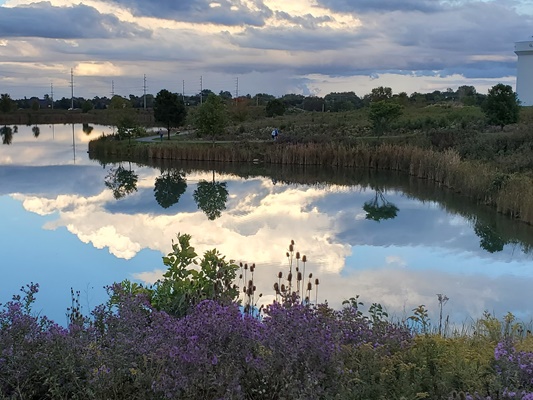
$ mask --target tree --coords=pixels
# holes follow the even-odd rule
[[[109,106],[109,109],[118,110],[120,110],[128,108],[132,108],[131,102],[125,98],[121,96],[117,95],[114,95],[111,99]]]
[[[198,181],[197,188],[193,193],[193,197],[198,206],[207,216],[209,220],[213,220],[221,216],[221,211],[225,209],[228,195],[228,192],[226,188],[226,182],[215,182],[215,173],[213,170],[213,181],[209,182],[204,180]]]
[[[372,102],[387,100],[391,98],[392,98],[392,88],[388,87],[379,86],[379,87],[372,89],[370,94],[370,98]]]
[[[82,126],[82,130],[86,135],[90,135],[92,132],[94,128],[95,127],[91,126],[87,123],[83,123]]]
[[[500,126],[502,131],[505,125],[506,125],[518,122],[519,116],[520,103],[516,94],[509,85],[505,85],[500,83],[489,89],[487,97],[483,105],[483,110],[488,120],[488,124]]]
[[[185,193],[187,186],[185,176],[182,172],[175,170],[168,170],[167,172],[156,178],[155,182],[154,193],[156,200],[160,206],[166,209],[178,202],[181,196]]]
[[[228,121],[226,107],[224,103],[220,97],[211,93],[207,98],[207,100],[200,106],[196,115],[196,125],[198,129],[198,133],[201,135],[211,135],[214,141],[215,139],[215,135],[224,131]]]
[[[187,115],[187,111],[183,102],[178,95],[163,88],[156,96],[154,104],[154,116],[155,120],[163,124],[167,130],[168,140],[170,140],[170,131],[172,127],[177,127],[183,124]]]
[[[12,111],[14,109],[15,105],[14,101],[11,99],[9,94],[5,93],[0,95],[0,111],[4,112],[5,113]]]
[[[272,117],[277,115],[281,116],[285,113],[286,109],[284,102],[279,99],[275,99],[268,101],[268,102],[266,106],[266,116],[268,117]]]
[[[374,131],[378,136],[390,128],[391,122],[395,120],[402,115],[403,107],[399,104],[388,101],[379,101],[371,103],[370,109],[369,118],[372,123]]]

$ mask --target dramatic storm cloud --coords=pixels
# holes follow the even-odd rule
[[[238,88],[239,94],[269,93],[279,96],[288,93],[325,95],[334,91],[352,91],[363,96],[376,86],[390,86],[394,92],[427,92],[467,85],[475,86],[482,93],[498,82],[515,86],[516,62],[514,42],[528,39],[533,33],[533,6],[529,0],[404,0],[295,0],[290,2],[279,0],[192,0],[188,1],[90,0],[82,4],[69,0],[57,0],[35,3],[30,0],[0,0],[0,87],[14,98],[42,96],[53,82],[58,98],[69,93],[70,70],[74,70],[76,95],[88,97],[109,95],[112,79],[115,93],[140,95],[144,87],[154,94],[163,88],[191,95],[203,88],[234,93]]]

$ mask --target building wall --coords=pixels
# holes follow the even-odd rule
[[[515,52],[518,56],[516,90],[518,97],[521,102],[521,105],[526,106],[533,106],[533,41],[515,42]]]

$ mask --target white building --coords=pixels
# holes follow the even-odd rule
[[[515,52],[518,57],[516,90],[518,98],[523,106],[533,106],[533,40],[515,42]]]

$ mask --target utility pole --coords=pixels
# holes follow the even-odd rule
[[[115,93],[114,92],[114,80],[112,80],[111,94],[111,98],[113,98]]]
[[[204,77],[200,76],[200,103],[202,106],[203,102],[203,78]]]
[[[73,97],[74,91],[74,81],[73,72],[73,68],[71,68],[71,84],[70,82],[71,90],[71,108],[73,111],[74,107],[74,95]]]
[[[144,110],[146,110],[146,74],[144,74],[144,78],[143,91],[143,98]]]
[[[51,108],[54,109],[53,91],[53,84],[51,81]]]

